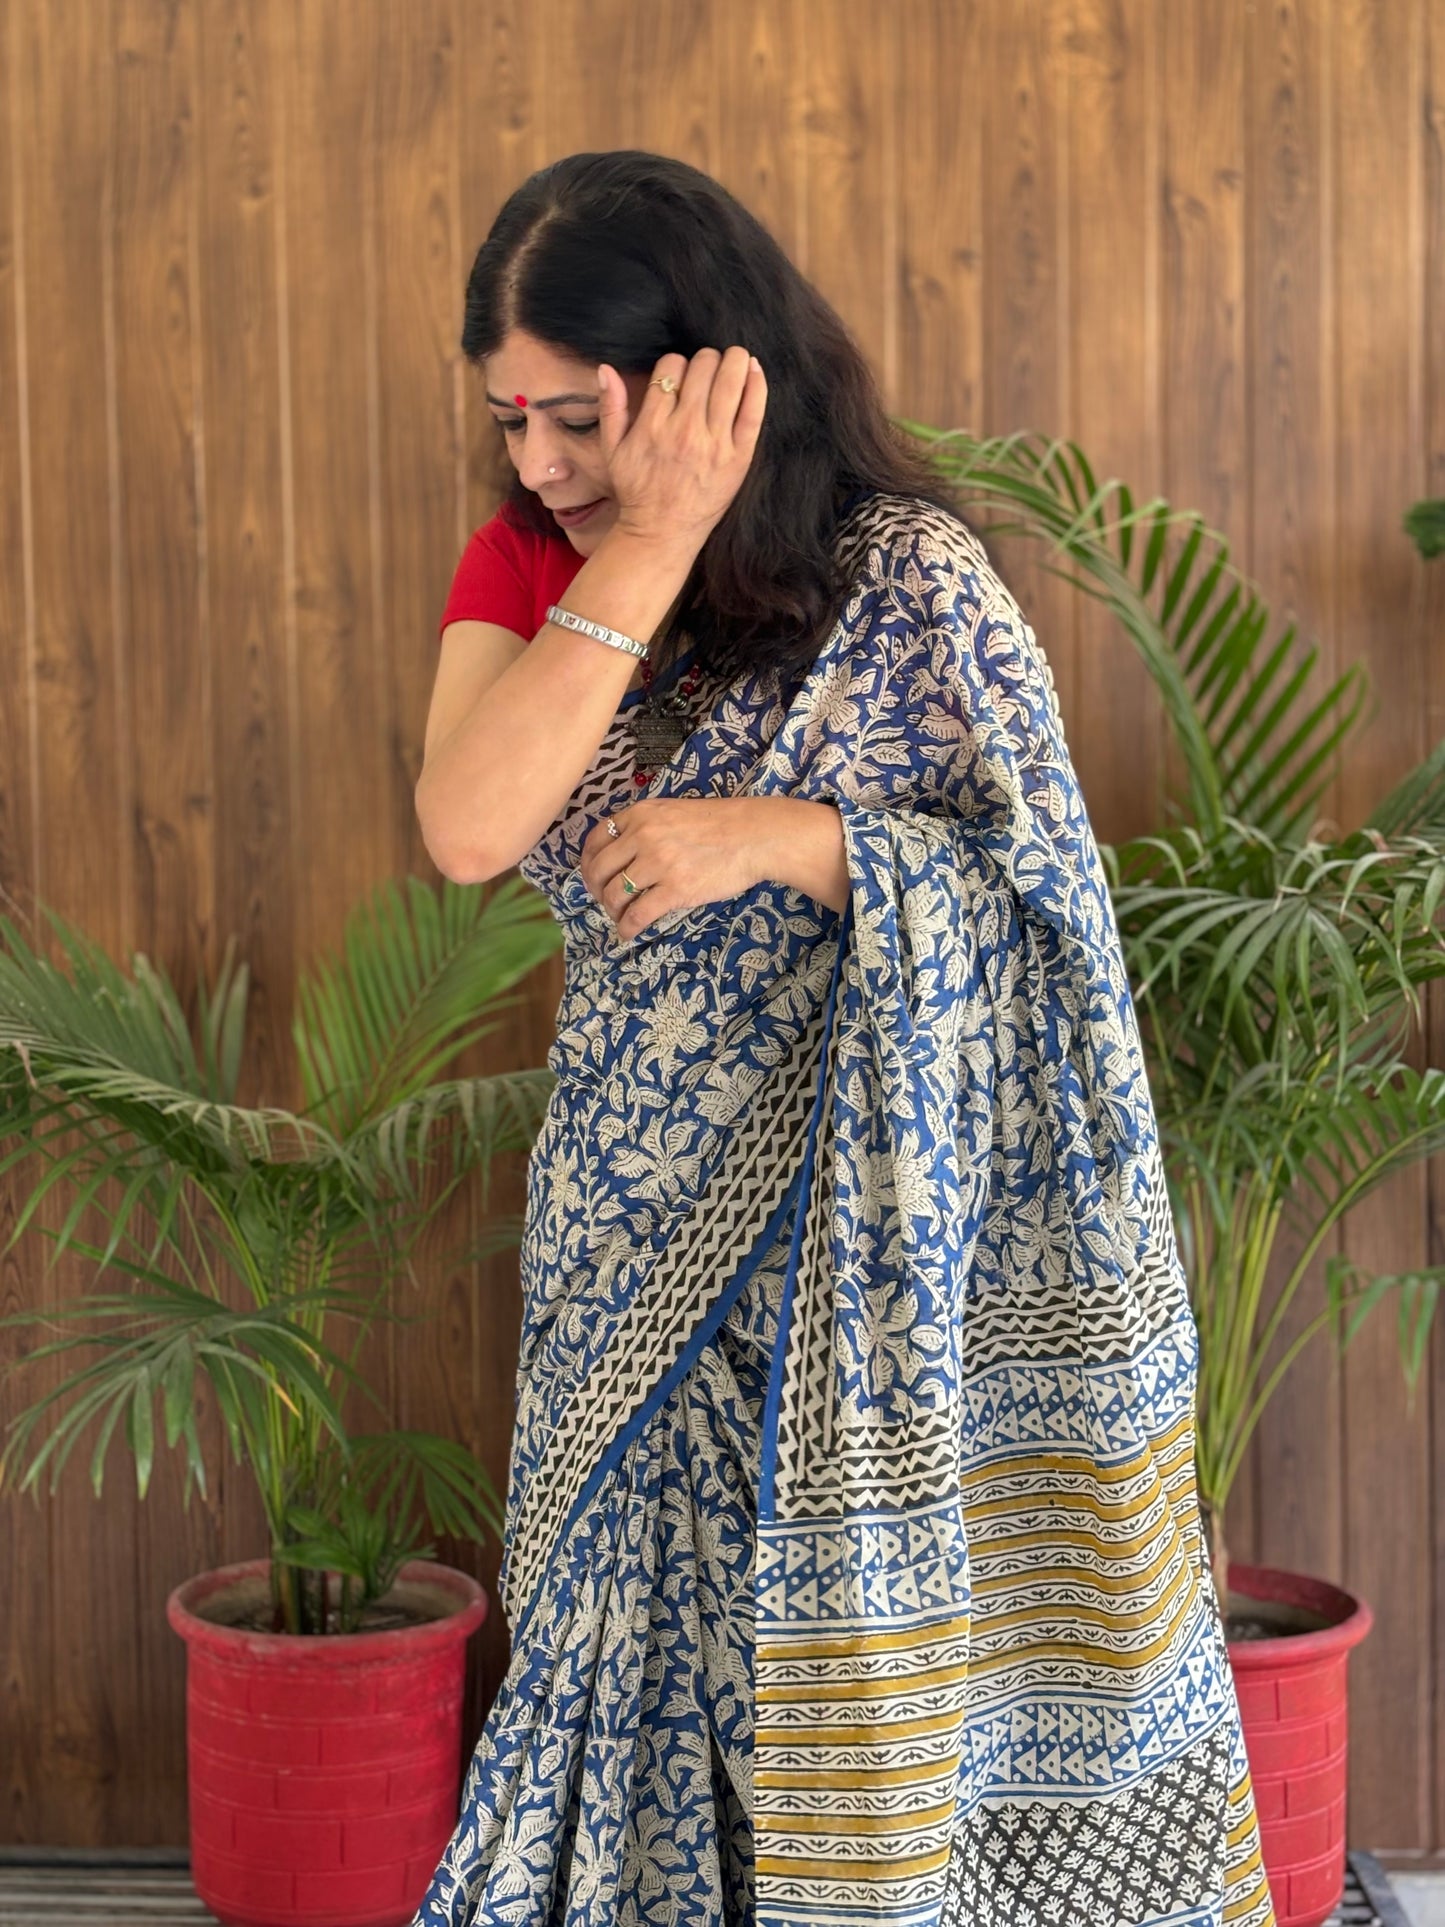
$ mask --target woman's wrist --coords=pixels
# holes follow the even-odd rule
[[[594,554],[619,552],[630,556],[632,567],[640,567],[650,574],[654,572],[664,580],[674,578],[685,581],[704,545],[689,536],[669,532],[645,533],[615,524],[603,537]]]
[[[699,551],[685,540],[633,533],[613,526],[579,570],[558,605],[573,617],[591,621],[640,643],[649,653],[680,601]],[[637,662],[633,651],[621,650],[617,653]],[[551,624],[555,627],[577,632],[569,624]]]
[[[752,851],[755,881],[771,881],[786,884],[840,912],[846,907],[851,888],[841,816],[834,804],[780,796],[733,798],[745,813],[743,830]]]

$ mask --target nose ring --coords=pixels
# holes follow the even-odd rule
[[[555,474],[555,466],[549,466],[548,471],[549,475],[551,474]]]

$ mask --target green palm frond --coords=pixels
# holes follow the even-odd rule
[[[58,913],[46,913],[70,964],[69,973],[31,949],[12,920],[0,917],[0,1136],[49,1116],[110,1121],[159,1154],[200,1174],[240,1169],[248,1159],[332,1158],[339,1142],[326,1127],[275,1107],[249,1108],[233,1102],[244,1039],[245,972],[234,970],[230,948],[213,992],[201,991],[204,1051],[198,1058],[173,986],[165,973],[137,952],[129,976]]]
[[[89,1347],[102,1355],[31,1405],[15,1421],[0,1457],[0,1482],[14,1476],[37,1432],[48,1425],[47,1435],[20,1475],[20,1490],[34,1487],[49,1466],[51,1493],[82,1434],[94,1423],[100,1425],[91,1463],[92,1486],[99,1497],[107,1448],[122,1417],[134,1456],[139,1495],[144,1499],[154,1462],[154,1403],[160,1399],[167,1447],[185,1438],[187,1473],[205,1492],[205,1470],[195,1423],[194,1390],[198,1374],[210,1378],[237,1460],[266,1435],[266,1400],[277,1399],[296,1415],[306,1411],[337,1437],[344,1433],[328,1373],[350,1374],[346,1361],[317,1337],[309,1322],[316,1314],[356,1309],[350,1298],[325,1291],[299,1292],[286,1301],[238,1310],[218,1303],[213,1296],[141,1267],[123,1264],[115,1267],[138,1279],[146,1288],[119,1293],[94,1293],[36,1316],[28,1313],[0,1320],[0,1328],[82,1326],[28,1352],[29,1363]],[[65,1410],[52,1420],[52,1409],[63,1403]]]
[[[1393,843],[1361,832],[1334,845],[1280,843],[1251,826],[1231,823],[1225,836],[1210,844],[1190,829],[1162,838],[1142,838],[1104,857],[1134,993],[1168,1034],[1171,1070],[1192,1089],[1191,1068],[1208,1066],[1214,1083],[1234,1084],[1253,1064],[1272,1063],[1284,1083],[1313,1074],[1324,1051],[1332,1057],[1340,1090],[1351,1059],[1365,1048],[1375,1062],[1398,1051],[1419,1013],[1421,987],[1445,973],[1445,939],[1435,922],[1445,882],[1445,857],[1423,838],[1404,838]]]
[[[502,996],[556,949],[561,937],[545,897],[516,877],[490,892],[444,880],[439,898],[417,878],[408,878],[405,894],[389,880],[346,921],[341,960],[329,959],[298,985],[298,1012],[293,1028],[309,1112],[323,1115],[338,1136],[348,1136],[425,1089],[465,1048],[495,1028],[501,1013],[519,1000]]]
[[[1415,1071],[1403,1057],[1422,1016],[1422,988],[1445,973],[1445,937],[1438,914],[1445,895],[1445,848],[1428,830],[1428,815],[1401,809],[1393,837],[1374,825],[1333,842],[1299,841],[1229,817],[1214,835],[1190,824],[1103,853],[1143,1037],[1201,1349],[1196,1466],[1202,1498],[1219,1515],[1268,1399],[1306,1343],[1330,1327],[1345,1339],[1344,1308],[1362,1317],[1391,1292],[1400,1293],[1403,1368],[1412,1372],[1439,1294],[1425,1274],[1374,1281],[1333,1277],[1327,1304],[1284,1340],[1284,1319],[1326,1236],[1362,1199],[1400,1170],[1445,1147],[1445,1071]],[[1289,1221],[1298,1232],[1299,1257],[1268,1305],[1264,1288],[1278,1231]]]
[[[386,1477],[389,1497],[405,1509],[418,1506],[434,1532],[457,1538],[480,1538],[484,1526],[501,1538],[504,1528],[504,1507],[491,1480],[471,1455],[454,1442],[428,1433],[413,1431],[394,1431],[378,1435],[362,1434],[350,1442],[359,1477],[366,1482]]]
[[[426,1532],[479,1540],[488,1529],[500,1538],[504,1530],[504,1511],[485,1468],[458,1445],[430,1434],[397,1431],[355,1436],[346,1451],[328,1450],[319,1462],[308,1500],[289,1506],[286,1522],[288,1538],[275,1554],[279,1564],[340,1575],[335,1631],[354,1631],[367,1604],[384,1596],[408,1559],[434,1557]]]
[[[211,1048],[204,1063],[198,1058],[183,1011],[167,975],[138,952],[129,978],[106,952],[53,910],[44,913],[71,967],[68,974],[37,952],[10,918],[0,918],[0,1005],[8,1024],[23,1034],[27,1024],[50,1040],[59,1054],[71,1048],[125,1068],[138,1078],[214,1100],[228,1100],[235,1087],[223,1085],[226,1050]],[[233,953],[229,948],[214,997],[219,1034],[226,1036],[245,1000],[245,973],[235,974]]]
[[[1341,1101],[1319,1108],[1295,1149],[1292,1168],[1314,1194],[1329,1226],[1392,1175],[1445,1148],[1445,1070],[1432,1066],[1422,1072],[1399,1062],[1386,1075],[1358,1085]]]
[[[1270,612],[1257,591],[1231,562],[1228,542],[1193,513],[1180,513],[1158,498],[1138,504],[1123,482],[1098,483],[1084,453],[1075,444],[1027,432],[986,440],[900,418],[899,426],[918,440],[981,535],[1031,538],[1046,544],[1045,568],[1107,605],[1139,652],[1157,687],[1187,772],[1189,815],[1206,835],[1215,835],[1228,815],[1282,836],[1306,827],[1333,778],[1338,749],[1360,720],[1369,685],[1363,667],[1354,666],[1313,699],[1305,695],[1319,655],[1288,623],[1271,633]]]
[[[501,1152],[527,1149],[535,1139],[555,1085],[554,1073],[543,1066],[473,1078],[432,1083],[359,1127],[348,1141],[349,1156],[377,1187],[392,1186],[401,1196],[414,1197],[418,1173],[431,1163],[430,1148],[434,1137],[440,1135],[450,1155],[453,1182],[480,1163],[483,1177],[482,1205],[489,1203],[489,1161]]]
[[[1404,516],[1404,527],[1423,557],[1429,560],[1445,553],[1445,499],[1427,499],[1414,503]]]
[[[437,892],[412,878],[383,886],[347,921],[342,954],[302,982],[293,1030],[308,1108],[302,1113],[239,1104],[248,979],[229,944],[214,985],[199,984],[196,1041],[170,979],[138,954],[127,973],[59,916],[50,916],[64,966],[33,952],[15,923],[0,921],[0,1174],[37,1167],[9,1243],[32,1231],[128,1287],[7,1319],[4,1326],[61,1333],[14,1362],[14,1369],[88,1346],[98,1355],[12,1420],[0,1460],[0,1477],[54,1483],[84,1434],[96,1434],[90,1471],[99,1492],[107,1450],[121,1428],[144,1495],[159,1445],[184,1448],[187,1492],[206,1483],[195,1396],[207,1379],[233,1452],[254,1473],[271,1533],[278,1622],[293,1632],[316,1626],[319,1574],[295,1569],[291,1518],[324,1488],[323,1466],[340,1467],[334,1519],[312,1508],[313,1546],[333,1543],[374,1577],[417,1550],[424,1525],[465,1535],[502,1527],[486,1470],[459,1447],[419,1434],[386,1434],[359,1455],[393,1454],[373,1494],[364,1489],[341,1413],[344,1392],[381,1404],[355,1367],[368,1329],[396,1313],[385,1297],[456,1185],[480,1165],[485,1199],[491,1158],[531,1146],[555,1082],[545,1067],[460,1079],[441,1074],[519,1000],[506,994],[562,941],[545,897],[517,878],[490,892],[446,884]],[[47,1200],[65,1198],[59,1228],[38,1222]],[[89,1213],[105,1223],[101,1242],[80,1236]],[[422,1188],[442,1157],[446,1182]]]
[[[1366,819],[1365,828],[1389,839],[1415,836],[1438,848],[1445,843],[1445,739],[1385,797]]]
[[[1445,1280],[1445,1267],[1431,1267],[1409,1272],[1370,1276],[1348,1258],[1332,1254],[1326,1265],[1326,1284],[1332,1318],[1342,1323],[1341,1350],[1345,1349],[1359,1333],[1370,1314],[1389,1294],[1397,1295],[1397,1335],[1409,1400],[1412,1404],[1425,1356],[1430,1327],[1439,1303],[1441,1287]]]

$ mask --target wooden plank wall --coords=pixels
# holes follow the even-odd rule
[[[1445,567],[1422,569],[1398,530],[1408,500],[1445,489],[1445,0],[574,0],[0,0],[0,885],[22,910],[40,896],[121,956],[142,948],[186,984],[236,933],[255,974],[247,1089],[258,1102],[295,1099],[288,1015],[297,964],[336,939],[345,911],[378,878],[430,869],[411,817],[440,603],[460,544],[491,507],[479,474],[486,413],[457,347],[466,269],[501,199],[528,171],[569,150],[644,145],[713,171],[767,223],[853,327],[898,413],[992,432],[1030,426],[1080,437],[1098,468],[1205,511],[1274,601],[1323,638],[1325,670],[1367,658],[1383,702],[1334,799],[1349,822],[1445,730]],[[230,1467],[187,1514],[171,1467],[139,1507],[118,1452],[101,1506],[78,1475],[53,1504],[0,1504],[0,1840],[80,1845],[173,1843],[185,1838],[181,1651],[162,1618],[167,1589],[195,1569],[260,1551],[259,1512]],[[1343,1577],[1373,1600],[1378,1630],[1353,1661],[1351,1838],[1422,1855],[1445,1847],[1445,1439],[1439,1375],[1407,1414],[1384,1321],[1340,1367],[1316,1349],[1281,1394],[1239,1495],[1237,1550]],[[1076,758],[1099,836],[1112,840],[1149,824],[1166,758],[1156,708],[1134,659],[1069,592],[1012,558],[1012,576],[1056,665]],[[432,1272],[433,1319],[372,1356],[401,1420],[455,1430],[505,1479],[518,1316],[513,1258]],[[1441,1183],[1418,1170],[1360,1213],[1346,1248],[1381,1266],[1441,1260]],[[45,1273],[33,1242],[0,1270],[2,1308],[61,1300],[81,1283],[74,1266]],[[541,1061],[559,984],[554,969],[538,985],[524,1029],[477,1067]],[[498,1620],[474,1648],[473,1731],[506,1663]],[[521,1160],[512,1161],[496,1201],[521,1209]],[[438,1250],[470,1229],[466,1205],[438,1233]]]

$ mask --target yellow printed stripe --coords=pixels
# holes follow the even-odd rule
[[[972,1663],[974,1677],[984,1678],[1044,1658],[1066,1659],[1120,1672],[1137,1671],[1169,1646],[1185,1616],[1186,1604],[1155,1640],[1135,1650],[1121,1654],[1102,1647],[1058,1641],[1024,1641],[995,1657],[976,1653]]]
[[[863,1787],[905,1787],[925,1784],[937,1778],[941,1770],[957,1771],[957,1756],[951,1756],[952,1764],[925,1763],[906,1767],[873,1770],[861,1769],[820,1771],[808,1766],[778,1767],[766,1772],[755,1772],[753,1782],[756,1789],[791,1790],[800,1775],[808,1789],[858,1790]]]
[[[803,1816],[781,1819],[772,1814],[760,1816],[758,1823],[770,1835],[804,1836],[818,1834],[863,1838],[874,1836],[895,1837],[925,1823],[933,1825],[952,1817],[956,1811],[956,1798],[951,1796],[947,1800],[921,1811],[872,1816]]]
[[[902,1857],[894,1861],[879,1862],[844,1860],[812,1860],[760,1854],[756,1859],[756,1871],[801,1879],[841,1880],[900,1881],[941,1870],[947,1866],[952,1851],[951,1844],[928,1855]]]
[[[1236,1826],[1226,1832],[1226,1845],[1232,1848],[1249,1835],[1256,1828],[1257,1822],[1253,1811],[1246,1811]]]
[[[971,1615],[961,1614],[927,1627],[914,1627],[898,1632],[880,1635],[851,1633],[831,1636],[813,1634],[807,1641],[759,1641],[756,1648],[756,1659],[803,1659],[861,1656],[874,1652],[897,1651],[967,1637]]]
[[[1017,1589],[1020,1585],[1037,1586],[1052,1580],[1086,1584],[1103,1592],[1123,1595],[1135,1593],[1169,1567],[1178,1563],[1181,1551],[1176,1543],[1168,1543],[1149,1565],[1139,1567],[1126,1574],[1104,1574],[1079,1565],[1029,1567],[1023,1572],[975,1580],[973,1590],[978,1598]],[[990,1616],[990,1624],[999,1623]]]
[[[898,1697],[927,1689],[933,1685],[944,1685],[967,1680],[970,1670],[968,1662],[946,1668],[933,1668],[871,1680],[840,1682],[823,1681],[767,1686],[759,1682],[757,1692],[758,1703],[777,1704],[803,1702],[823,1698],[831,1702],[855,1699]]]
[[[1265,1877],[1261,1854],[1256,1850],[1242,1868],[1225,1870],[1226,1883],[1232,1886],[1258,1870],[1263,1882]],[[1239,1913],[1247,1911],[1257,1900],[1260,1883],[1253,1883],[1245,1896],[1226,1901],[1224,1910],[1225,1918],[1237,1917]]]
[[[1015,1533],[969,1534],[969,1545],[972,1558],[976,1561],[1001,1552],[1026,1549],[1035,1545],[1056,1544],[1085,1546],[1107,1557],[1122,1558],[1155,1542],[1163,1535],[1171,1533],[1177,1538],[1177,1526],[1171,1516],[1150,1524],[1127,1536],[1111,1538],[1089,1530],[1083,1524],[1032,1529]]]
[[[786,1748],[809,1747],[854,1746],[873,1742],[890,1745],[900,1739],[957,1731],[960,1717],[955,1711],[944,1715],[879,1724],[864,1722],[843,1722],[770,1732],[760,1729],[755,1736],[755,1747],[777,1746]]]
[[[1014,1640],[1001,1654],[979,1650],[977,1643],[969,1660],[969,1673],[980,1680],[1032,1663],[1037,1659],[1068,1659],[1077,1665],[1089,1665],[1115,1673],[1134,1673],[1167,1650],[1185,1623],[1198,1594],[1195,1589],[1180,1600],[1178,1608],[1163,1624],[1159,1636],[1122,1654],[1109,1647],[1072,1640]],[[1003,1624],[1025,1624],[1029,1620],[1063,1616],[1034,1609],[1025,1613],[1012,1613],[1010,1621],[985,1621],[986,1633]],[[1108,1627],[1126,1624],[1121,1617],[1093,1615]],[[1088,1617],[1071,1606],[1067,1617]],[[1168,1596],[1160,1605],[1160,1612],[1168,1607]],[[902,1732],[902,1727],[890,1727],[890,1732]]]
[[[1054,1471],[1074,1467],[1086,1472],[1103,1484],[1125,1483],[1150,1464],[1157,1464],[1162,1455],[1175,1446],[1181,1446],[1191,1430],[1187,1413],[1165,1432],[1153,1439],[1131,1459],[1111,1466],[1101,1466],[1093,1456],[1081,1449],[1072,1451],[1064,1447],[1001,1460],[973,1467],[965,1477],[964,1485],[970,1487],[986,1484],[993,1479],[1013,1476],[1022,1471]]]
[[[1163,1615],[1172,1599],[1182,1588],[1189,1589],[1192,1580],[1197,1587],[1198,1575],[1187,1568],[1180,1568],[1155,1604],[1135,1612],[1111,1612],[1103,1608],[1069,1604],[1066,1610],[1072,1618],[1108,1627],[1149,1626]],[[1010,1626],[1026,1624],[1050,1612],[1045,1602],[1033,1606],[989,1617],[988,1624],[990,1632],[1004,1629]]]

